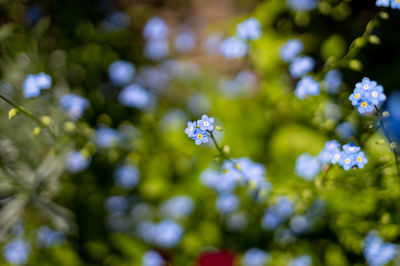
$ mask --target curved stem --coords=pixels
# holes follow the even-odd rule
[[[1,100],[2,99],[9,104],[19,111],[27,116],[33,120],[43,128],[47,128],[51,136],[55,139],[56,137],[55,133],[53,131],[50,127],[37,117],[23,107],[16,104],[2,95],[0,95]]]
[[[233,160],[228,157],[223,150],[219,145],[216,140],[213,134],[213,131],[208,131],[210,134],[210,136],[217,150],[222,158],[234,164],[235,164]]]
[[[396,166],[397,170],[397,174],[400,178],[400,162],[395,149],[393,145],[391,144],[393,143],[390,136],[386,130],[385,126],[384,125],[383,118],[382,114],[379,109],[375,104],[374,107],[378,117],[380,126],[381,127],[383,132],[389,143],[389,147],[392,152],[394,156]]]

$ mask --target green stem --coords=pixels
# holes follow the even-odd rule
[[[389,134],[388,134],[384,125],[383,118],[382,114],[379,109],[375,104],[374,107],[378,117],[380,126],[381,127],[383,132],[389,143],[389,147],[392,152],[394,156],[396,166],[397,170],[397,174],[400,178],[400,162],[395,149],[393,145],[392,145],[393,143]]]
[[[210,134],[210,136],[214,144],[214,145],[222,158],[234,164],[235,164],[232,159],[231,159],[227,156],[223,150],[219,145],[216,140],[213,134],[213,131],[208,131]]]
[[[17,105],[2,95],[0,95],[0,98],[12,106],[20,112],[24,114],[33,120],[43,128],[47,128],[51,136],[55,139],[56,137],[55,133],[53,131],[50,127],[37,117],[23,107]]]

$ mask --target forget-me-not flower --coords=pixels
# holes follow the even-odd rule
[[[197,124],[200,128],[200,129],[206,131],[204,130],[213,131],[214,129],[214,118],[209,118],[206,114],[202,115],[201,120],[199,120],[198,119]]]
[[[67,111],[70,117],[75,120],[81,118],[84,112],[89,106],[89,101],[86,99],[77,95],[73,94],[68,94],[63,96],[60,100],[60,106]]]
[[[114,175],[115,180],[118,186],[127,189],[133,189],[138,184],[140,177],[140,173],[137,167],[130,165],[125,165],[117,168]]]
[[[305,76],[298,82],[296,86],[295,95],[300,99],[304,99],[308,97],[309,96],[314,96],[319,95],[321,88],[320,84],[311,77],[309,76]]]
[[[297,55],[301,53],[304,49],[304,45],[302,41],[298,39],[293,39],[289,40],[281,47],[280,52],[280,56],[284,61],[289,63],[293,61]]]
[[[323,83],[324,81],[324,86],[326,91],[331,94],[338,94],[342,84],[342,75],[340,71],[336,69],[332,69],[326,74]]]
[[[295,171],[297,175],[308,181],[312,180],[318,175],[322,168],[322,166],[320,160],[316,157],[312,156],[308,153],[304,153],[297,158],[296,163]]]
[[[242,22],[237,25],[237,33],[238,37],[244,40],[254,40],[258,39],[261,35],[261,26],[259,21],[255,18],[250,18]]]
[[[361,82],[357,83],[353,92],[349,97],[349,99],[355,107],[357,107],[359,114],[369,113],[373,111],[375,106],[376,108],[380,107],[385,100],[386,100],[386,96],[383,92],[383,86],[378,85],[376,81],[372,81],[368,78],[364,77]]]
[[[119,102],[123,105],[128,107],[137,108],[142,110],[147,108],[151,105],[152,99],[152,97],[150,93],[145,89],[139,85],[135,84],[131,84],[123,89],[120,93],[118,97]]]
[[[266,252],[260,249],[256,248],[252,248],[248,250],[247,250],[245,254],[243,255],[242,260],[242,265],[245,266],[262,266],[266,265],[270,258],[270,255]]]
[[[233,59],[240,58],[246,55],[248,49],[247,45],[245,41],[237,37],[229,37],[231,38],[224,39],[221,43],[219,48],[222,55],[228,59]]]
[[[238,207],[240,202],[238,198],[235,194],[227,193],[228,194],[223,194],[219,195],[215,203],[216,207],[216,208],[220,213],[225,214],[231,213],[235,211]]]
[[[142,258],[141,266],[164,266],[165,264],[163,257],[157,252],[153,250],[150,250],[145,253]]]
[[[117,60],[110,64],[109,68],[108,69],[108,74],[111,81],[114,85],[119,86],[125,86],[132,82],[136,72],[135,67],[132,63],[125,61],[121,60]]]
[[[290,74],[295,78],[299,78],[311,71],[312,71],[315,65],[315,63],[314,59],[308,56],[302,56],[294,59],[289,67]]]
[[[74,173],[82,171],[86,169],[89,165],[91,161],[91,158],[85,155],[80,151],[72,151],[67,155],[66,162],[66,166],[68,171],[72,173]]]
[[[168,37],[169,31],[168,27],[164,20],[158,17],[153,17],[147,21],[145,27],[144,25],[143,33],[143,37],[148,40],[156,40],[165,39]]]
[[[27,263],[30,251],[30,246],[25,240],[19,239],[14,239],[7,243],[3,248],[3,255],[7,262],[14,265],[21,265]]]

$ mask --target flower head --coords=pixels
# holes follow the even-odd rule
[[[303,57],[299,57],[295,58],[289,67],[290,74],[295,78],[299,78],[306,74],[307,73],[313,70],[315,63],[314,59],[308,56],[301,56]]]
[[[376,6],[383,7],[389,7],[390,3],[391,0],[377,0],[376,2]]]
[[[51,88],[52,80],[50,76],[42,72],[36,75],[32,74],[27,75],[27,76],[24,81],[22,86],[23,90],[23,94],[24,98],[30,98],[39,96],[42,89],[47,89]]]
[[[289,40],[284,44],[280,50],[280,55],[283,60],[288,63],[293,61],[297,55],[301,53],[304,49],[304,46],[301,40],[297,39],[293,39]]]
[[[216,208],[220,213],[225,214],[231,213],[235,211],[238,207],[240,202],[238,198],[235,194],[227,193],[225,194],[223,194],[219,195],[215,203],[216,207]]]
[[[114,177],[117,184],[119,186],[126,189],[133,189],[138,184],[140,176],[140,173],[137,167],[129,165],[125,165],[120,167],[115,171]]]
[[[304,99],[309,96],[314,96],[319,95],[321,88],[320,84],[311,77],[307,76],[305,76],[298,82],[296,87],[295,94],[299,99]]]
[[[151,104],[152,100],[152,96],[151,95],[147,90],[140,86],[136,84],[132,84],[124,88],[120,93],[118,97],[119,102],[123,105],[129,107],[135,108],[142,109],[142,110],[148,108]]]
[[[247,250],[242,259],[242,265],[245,266],[264,266],[269,261],[270,257],[270,255],[266,252],[260,249],[256,248],[252,248],[248,250]]]
[[[242,22],[237,25],[237,34],[241,39],[246,40],[254,40],[258,39],[261,35],[261,26],[259,21],[255,18],[250,18]]]
[[[211,131],[214,130],[214,118],[209,118],[206,114],[202,115],[201,120],[198,120],[197,123],[198,127],[199,126],[201,130],[207,130]]]
[[[89,101],[84,98],[74,94],[68,94],[63,96],[60,100],[60,104],[62,108],[66,110],[71,118],[75,120],[80,118],[83,114],[85,110],[89,107]]]
[[[148,40],[158,40],[167,38],[169,31],[168,27],[164,20],[158,17],[153,17],[149,19],[144,27],[143,32],[143,37]]]
[[[321,170],[322,166],[321,167],[321,163],[318,158],[319,157],[314,157],[307,153],[305,153],[297,157],[295,170],[296,174],[306,180],[313,180],[318,174]]]
[[[87,168],[91,161],[91,158],[87,156],[83,153],[80,151],[71,151],[67,156],[66,162],[66,166],[69,172],[74,173],[82,171]]]
[[[343,167],[343,169],[347,171],[353,167],[356,163],[356,155],[353,153],[342,152],[339,160],[339,164]]]
[[[3,250],[4,258],[11,264],[17,265],[21,265],[27,263],[29,254],[30,252],[30,248],[29,244],[25,241],[21,239],[15,239],[13,240],[12,240],[3,247]]]
[[[188,136],[188,137],[192,137],[194,134],[196,130],[196,122],[194,122],[188,121],[187,124],[187,128],[185,130],[185,134],[189,135]]]
[[[190,137],[194,140],[196,145],[200,145],[202,143],[206,143],[210,140],[208,138],[209,133],[206,131],[201,130],[197,128],[196,127],[194,134]]]
[[[142,258],[142,266],[161,266],[165,265],[163,257],[157,252],[153,250],[150,250],[145,253]]]
[[[400,1],[398,0],[391,0],[391,8],[396,9],[400,9]]]
[[[222,55],[228,59],[234,59],[243,57],[247,52],[248,49],[246,43],[241,39],[237,37],[229,37],[231,38],[224,39],[221,43],[219,48]]]
[[[326,143],[324,148],[318,156],[322,163],[331,163],[334,156],[339,152],[340,152],[340,145],[338,141],[334,140],[326,142]]]
[[[365,156],[364,152],[358,152],[356,155],[355,164],[356,164],[358,168],[363,169],[365,164],[369,161],[368,160]]]
[[[343,149],[346,153],[353,154],[354,154],[360,151],[361,148],[357,146],[353,143],[351,141],[351,143],[344,145],[343,144]]]
[[[378,85],[376,81],[372,81],[368,78],[365,77],[361,82],[357,83],[353,92],[354,93],[350,95],[349,99],[352,103],[358,110],[360,114],[369,113],[373,111],[374,107],[380,107],[385,100],[386,100],[386,96],[383,92],[383,86]]]
[[[325,75],[324,82],[325,89],[328,93],[333,94],[337,94],[339,91],[342,84],[342,75],[340,71],[336,69],[332,69]]]
[[[119,86],[125,86],[132,82],[135,75],[135,68],[133,64],[129,62],[121,60],[117,60],[110,64],[109,68],[108,69],[108,74],[111,81],[114,85]]]

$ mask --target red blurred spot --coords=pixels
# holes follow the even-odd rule
[[[219,251],[208,251],[200,255],[197,260],[199,266],[233,266],[234,264],[234,254],[226,250],[221,250]]]

